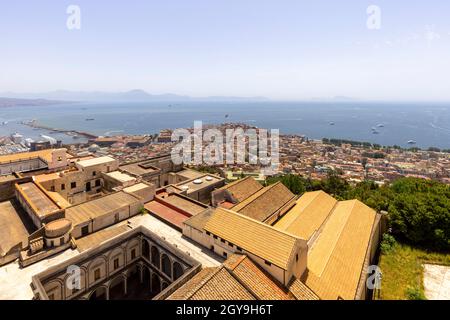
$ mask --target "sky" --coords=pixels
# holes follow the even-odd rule
[[[57,90],[86,91],[122,91],[141,89],[153,94],[172,93],[194,96],[263,96],[277,100],[330,99],[338,95],[361,100],[418,101],[450,101],[450,1],[434,0],[422,1],[400,0],[309,0],[127,0],[70,0],[10,1],[0,0],[0,92],[43,92]],[[69,30],[67,9],[71,4],[80,7],[80,29]],[[379,29],[368,28],[367,21],[373,16],[366,11],[373,4],[380,9]]]

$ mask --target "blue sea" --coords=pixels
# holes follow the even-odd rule
[[[425,148],[429,147],[450,148],[450,104],[422,103],[375,103],[341,102],[337,103],[277,102],[237,102],[233,103],[217,102],[161,102],[139,103],[83,103],[37,107],[13,107],[0,109],[0,136],[18,132],[27,138],[38,139],[41,134],[50,135],[47,130],[37,130],[20,124],[20,122],[36,119],[40,124],[55,128],[83,131],[99,135],[136,134],[155,133],[162,129],[171,128],[192,127],[195,120],[200,120],[207,124],[217,124],[225,122],[242,122],[262,128],[279,129],[282,134],[301,134],[313,139],[336,138],[371,142],[383,145],[397,145],[408,147],[407,141],[413,140],[417,142],[417,146]],[[54,138],[61,139],[67,143],[80,141],[63,134],[51,134]],[[1,125],[2,121],[8,124]]]

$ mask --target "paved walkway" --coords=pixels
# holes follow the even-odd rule
[[[427,299],[432,300],[450,300],[450,267],[446,266],[424,264],[424,279],[425,295]]]
[[[148,214],[136,216],[130,219],[132,227],[142,225],[169,243],[176,246],[179,249],[189,254],[193,258],[200,262],[203,267],[215,267],[221,265],[224,259],[205,248],[182,236],[182,233],[176,230],[154,217]]]
[[[0,268],[0,300],[31,300],[34,296],[31,288],[32,276],[33,276],[49,268],[65,261],[79,254],[78,250],[69,249],[60,254],[41,261],[25,268],[21,269],[17,260],[16,261]],[[130,220],[132,226],[135,227],[142,225],[179,249],[187,253],[193,258],[200,262],[205,267],[213,267],[218,266],[223,262],[223,258],[217,255],[195,243],[183,237],[182,233],[172,228],[149,214],[132,217]]]
[[[76,250],[68,249],[62,253],[34,264],[25,268],[21,269],[17,260],[14,262],[0,268],[0,300],[31,300],[33,297],[33,292],[31,288],[32,276],[33,276],[51,267],[67,260],[80,253]]]

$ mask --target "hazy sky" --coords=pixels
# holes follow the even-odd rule
[[[403,0],[309,0],[146,0],[94,0],[38,0],[0,1],[0,91],[35,92],[57,90],[112,91],[142,89],[155,94],[168,92],[198,96],[221,95],[250,96],[264,96],[275,99],[305,99],[344,96],[366,99],[399,100],[450,100],[450,1],[438,0],[419,1]],[[78,5],[81,10],[81,30],[69,30],[66,26],[68,5]],[[367,26],[367,7],[375,4],[381,8],[381,30],[369,30]]]

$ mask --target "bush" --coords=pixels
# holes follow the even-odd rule
[[[386,233],[386,234],[383,235],[383,239],[380,245],[381,251],[384,254],[386,254],[394,250],[397,243],[395,239],[392,235]]]
[[[415,287],[408,287],[406,290],[406,295],[409,300],[427,300],[423,293],[419,288]]]

